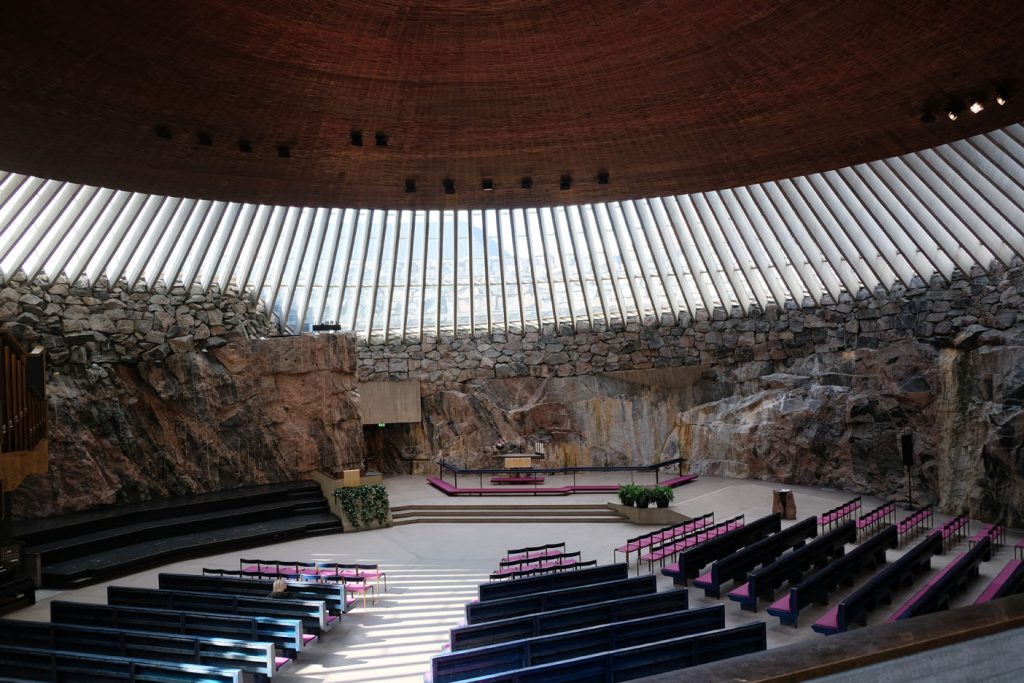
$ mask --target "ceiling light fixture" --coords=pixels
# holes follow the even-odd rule
[[[970,101],[969,109],[972,113],[977,114],[984,110],[984,106],[979,100],[975,99]]]
[[[927,111],[921,116],[920,121],[926,124],[934,124],[937,120],[933,112]]]
[[[444,190],[445,194],[450,195],[455,194],[455,184],[454,180],[450,179],[445,179],[443,182]]]
[[[955,121],[959,118],[959,111],[956,107],[951,107],[946,110],[946,114],[950,121]]]
[[[482,180],[482,187],[483,191],[494,191],[494,183],[493,179],[486,178]]]
[[[1007,90],[1003,87],[996,87],[996,93],[995,102],[1000,106],[1006,105],[1009,98],[1009,94]]]

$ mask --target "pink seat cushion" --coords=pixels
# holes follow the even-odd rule
[[[795,611],[792,607],[790,600],[792,594],[788,593],[786,595],[769,606],[769,611],[778,611],[791,613]]]
[[[327,616],[326,614],[326,622],[328,623],[332,623],[339,620],[339,616],[333,615],[328,614]]]
[[[313,634],[308,634],[304,633],[302,636],[303,644],[306,645],[313,643],[317,640],[317,636]]]
[[[279,670],[286,665],[291,662],[291,659],[286,657],[275,656],[275,660],[274,664],[275,670]]]
[[[749,590],[750,582],[744,584],[729,592],[728,596],[733,596],[744,599],[749,599],[750,595]]]
[[[705,586],[712,586],[712,574],[710,571],[696,578],[693,582],[694,584],[702,587]]]
[[[837,605],[824,614],[816,623],[816,624],[826,628],[837,629],[839,628],[838,621],[838,605]]]

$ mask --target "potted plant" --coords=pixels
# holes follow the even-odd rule
[[[638,491],[636,497],[636,507],[641,508],[647,508],[652,500],[652,490],[646,487],[638,487]]]
[[[667,508],[673,499],[674,495],[673,489],[669,487],[658,486],[651,489],[651,497],[658,508]]]
[[[621,485],[618,494],[620,502],[626,506],[633,506],[636,502],[636,498],[639,487],[633,484],[626,485]]]

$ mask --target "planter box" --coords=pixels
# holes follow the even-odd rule
[[[626,517],[631,523],[641,525],[667,526],[691,520],[691,518],[675,511],[671,507],[663,508],[652,507],[640,508],[609,502],[608,506],[622,516]]]

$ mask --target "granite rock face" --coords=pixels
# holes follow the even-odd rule
[[[351,337],[339,335],[264,338],[273,324],[249,299],[232,294],[175,291],[129,292],[122,286],[33,282],[13,279],[0,292],[0,302],[16,303],[4,326],[26,343],[43,343],[50,352],[47,389],[50,406],[50,471],[30,476],[12,494],[12,514],[19,518],[41,517],[100,506],[301,478],[314,469],[333,473],[362,464],[364,449],[358,406],[355,345]]]
[[[361,380],[420,380],[424,419],[381,446],[390,453],[389,471],[430,471],[430,460],[441,456],[463,465],[492,466],[499,437],[513,450],[543,449],[547,464],[643,464],[683,456],[693,471],[822,486],[906,500],[906,475],[900,452],[900,436],[911,433],[915,441],[914,501],[935,504],[943,511],[1024,524],[1024,282],[1024,268],[1019,264],[955,278],[856,294],[816,305],[754,308],[745,316],[703,311],[652,327],[632,322],[618,328],[569,331],[552,327],[481,338],[427,338],[413,343],[365,344],[358,349]]]

